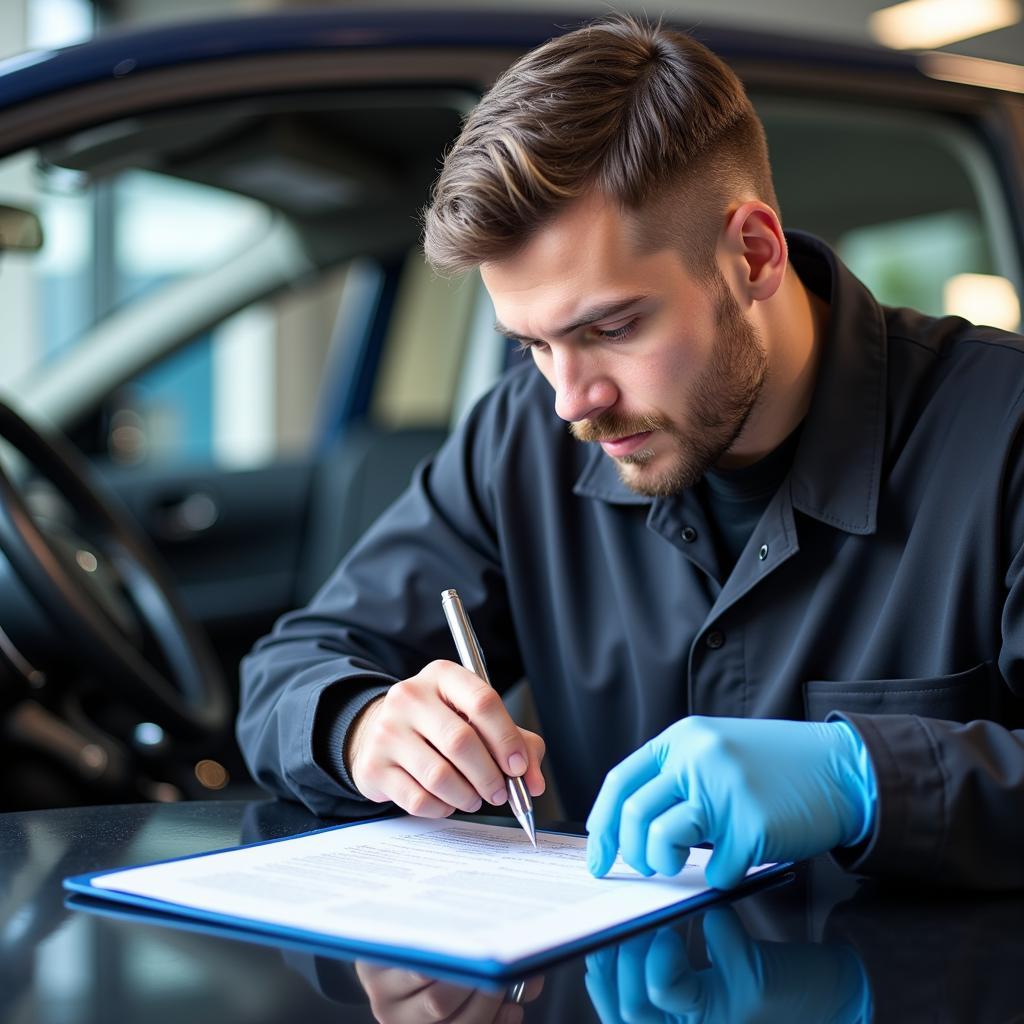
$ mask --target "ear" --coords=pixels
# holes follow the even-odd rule
[[[788,259],[787,247],[781,224],[775,211],[763,202],[752,200],[741,204],[729,214],[720,242],[719,255],[727,279],[750,301],[761,301],[771,298],[783,283]]]

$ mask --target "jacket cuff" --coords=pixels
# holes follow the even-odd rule
[[[390,687],[386,685],[370,685],[352,692],[352,679],[347,679],[344,685],[336,684],[328,688],[322,693],[315,715],[313,735],[313,760],[338,783],[346,797],[363,802],[370,802],[356,788],[345,765],[344,752],[347,735],[354,721],[370,702],[388,692]]]
[[[846,870],[873,875],[928,877],[936,872],[946,829],[944,774],[931,738],[919,718],[909,715],[871,715],[833,711],[826,720],[844,722],[856,731],[869,755],[877,786],[876,816],[873,831],[857,846],[832,851],[833,858]]]

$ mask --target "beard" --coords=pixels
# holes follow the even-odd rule
[[[746,318],[721,276],[716,283],[716,340],[708,363],[689,387],[684,397],[685,419],[679,425],[663,414],[626,414],[608,413],[591,420],[580,420],[569,425],[575,439],[589,443],[620,438],[652,430],[668,438],[672,449],[660,457],[669,463],[657,471],[650,465],[659,454],[650,447],[614,459],[621,481],[634,492],[650,497],[670,496],[696,484],[707,470],[719,462],[740,435],[762,391],[767,372],[767,358],[757,330]]]

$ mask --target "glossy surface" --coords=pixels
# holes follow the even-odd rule
[[[984,897],[882,886],[844,875],[825,857],[799,869],[790,881],[553,966],[541,976],[489,991],[450,979],[436,980],[394,965],[356,963],[312,949],[281,948],[130,917],[107,917],[67,906],[60,882],[65,875],[170,857],[311,830],[325,824],[294,805],[265,801],[99,807],[0,815],[0,1021],[19,1022],[202,1021],[481,1021],[688,1021],[1011,1021],[1024,1012],[1024,991],[1018,978],[1024,958],[1024,896]]]

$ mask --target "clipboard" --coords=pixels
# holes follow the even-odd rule
[[[304,944],[343,955],[410,964],[451,975],[497,979],[520,975],[716,902],[731,899],[785,873],[792,865],[776,864],[753,870],[739,888],[724,892],[703,887],[699,892],[680,886],[680,899],[672,899],[672,891],[657,894],[656,906],[650,907],[653,890],[637,888],[657,883],[635,874],[629,881],[629,899],[645,907],[640,912],[623,916],[600,928],[574,929],[564,913],[559,915],[561,934],[551,941],[539,937],[535,948],[516,947],[511,953],[484,949],[477,953],[467,947],[467,936],[454,936],[452,949],[439,942],[426,943],[401,935],[389,937],[376,921],[360,928],[332,916],[329,928],[293,923],[302,916],[295,908],[287,910],[288,920],[272,920],[246,907],[241,913],[224,908],[245,902],[212,890],[208,899],[160,894],[163,878],[187,875],[202,879],[230,878],[229,872],[246,872],[265,862],[285,867],[294,860],[302,863],[326,850],[343,858],[336,863],[344,865],[346,852],[364,848],[363,836],[371,842],[387,842],[393,832],[403,838],[448,839],[444,834],[457,829],[459,837],[491,842],[497,832],[503,845],[526,840],[517,830],[469,821],[428,820],[402,817],[347,823],[292,836],[128,867],[75,875],[64,880],[64,889],[88,898],[91,910],[102,906],[141,909],[151,921],[215,927],[219,933],[278,944]],[[569,851],[583,839],[565,831],[537,830],[549,846]],[[401,908],[414,924],[417,912],[428,913],[414,902]],[[339,893],[353,882],[339,879]],[[601,886],[587,875],[584,884]],[[135,879],[129,889],[124,879]]]
[[[239,928],[229,923],[215,923],[95,898],[78,892],[68,892],[63,901],[67,909],[109,920],[134,925],[148,925],[221,940],[238,941],[284,953],[291,953],[348,966],[357,961],[368,962],[376,966],[411,969],[422,966],[399,955],[371,956],[362,951],[350,950],[336,943],[292,937],[272,936],[259,931]],[[490,993],[506,992],[514,983],[525,980],[526,976],[516,974],[493,976],[459,970],[455,967],[430,966],[429,973],[431,979]]]

